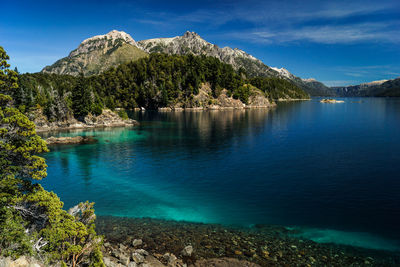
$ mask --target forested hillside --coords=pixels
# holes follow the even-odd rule
[[[49,120],[61,120],[66,119],[73,114],[77,116],[84,116],[89,113],[100,114],[102,109],[107,107],[111,109],[120,108],[130,109],[141,107],[148,109],[156,109],[162,107],[197,107],[205,104],[197,102],[194,98],[199,92],[200,87],[207,83],[211,88],[210,97],[217,98],[224,91],[227,95],[246,103],[256,87],[269,99],[302,99],[310,97],[305,92],[288,81],[277,78],[248,78],[244,69],[234,70],[232,66],[224,63],[213,57],[186,55],[182,56],[159,54],[151,54],[148,58],[144,58],[109,69],[101,74],[88,77],[40,73],[20,75],[20,87],[18,93],[14,97],[18,106],[22,109],[42,107]]]

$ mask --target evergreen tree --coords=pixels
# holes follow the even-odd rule
[[[41,252],[52,262],[62,261],[73,267],[84,261],[95,266],[104,266],[100,249],[102,238],[97,236],[94,229],[94,223],[95,217],[93,209],[93,203],[81,203],[74,209],[68,212],[62,209],[63,204],[55,194],[47,191],[37,184],[33,184],[31,180],[39,180],[47,176],[45,159],[36,154],[48,151],[46,144],[36,133],[34,123],[17,109],[13,107],[13,102],[11,96],[6,94],[19,87],[18,86],[14,71],[9,71],[7,62],[8,57],[3,48],[0,46],[0,85],[1,89],[0,96],[0,255],[17,257],[21,255],[28,255],[33,253],[33,244],[41,244]],[[42,239],[46,240],[41,243]]]
[[[74,115],[77,118],[82,119],[91,112],[92,106],[92,98],[90,90],[84,77],[81,75],[78,79],[75,87],[73,88],[72,93],[72,107]]]

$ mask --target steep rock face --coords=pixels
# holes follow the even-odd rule
[[[74,50],[66,57],[59,60],[50,66],[46,66],[41,72],[49,73],[78,75],[82,73],[86,76],[99,73],[106,70],[111,67],[147,56],[147,54],[139,48],[133,38],[125,32],[114,30],[104,35],[100,35],[89,38],[85,40]]]

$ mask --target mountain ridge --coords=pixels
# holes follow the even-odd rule
[[[386,80],[381,80],[364,83],[357,85],[342,86],[336,87],[331,87],[331,90],[335,92],[339,96],[347,97],[358,96],[394,96],[396,97],[400,96],[400,76],[398,78]]]
[[[66,57],[59,60],[52,65],[44,68],[42,72],[47,73],[68,74],[76,76],[82,73],[86,76],[100,73],[108,68],[139,59],[144,57],[151,53],[163,53],[171,55],[185,55],[190,54],[211,56],[217,58],[222,62],[232,65],[235,70],[242,68],[252,77],[258,76],[267,77],[275,77],[285,79],[295,84],[311,95],[330,95],[332,91],[323,84],[317,81],[309,82],[294,75],[284,68],[279,69],[270,67],[255,57],[240,49],[226,46],[221,48],[217,45],[209,42],[200,37],[200,35],[194,32],[186,31],[182,36],[178,36],[167,38],[153,38],[136,42],[130,35],[122,31],[113,30],[104,35],[98,35],[86,39]]]

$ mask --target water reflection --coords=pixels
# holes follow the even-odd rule
[[[144,216],[169,219],[246,225],[254,223],[268,223],[300,225],[310,227],[370,232],[400,237],[398,226],[400,217],[398,192],[400,188],[399,171],[400,149],[398,116],[400,103],[384,99],[367,99],[361,103],[356,99],[348,99],[342,104],[321,104],[317,99],[304,102],[281,103],[275,110],[244,110],[189,112],[139,112],[130,115],[140,122],[140,126],[132,128],[119,128],[63,133],[59,135],[93,135],[99,140],[97,144],[53,147],[51,153],[46,154],[49,166],[49,177],[43,181],[48,189],[56,191],[68,206],[87,199],[96,202],[96,210],[99,214],[138,217]]]

